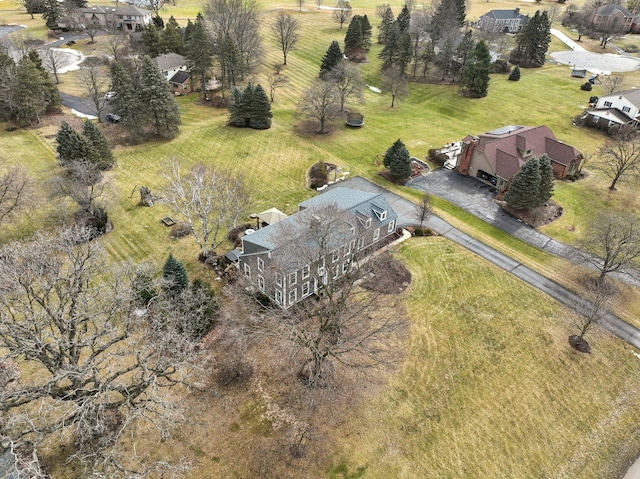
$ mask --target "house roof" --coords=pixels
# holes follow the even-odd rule
[[[134,15],[142,16],[146,15],[151,14],[151,11],[139,8],[135,6],[131,5],[124,5],[115,7],[107,6],[93,6],[80,9],[82,13],[100,13],[105,14],[107,13],[117,15]]]
[[[513,9],[509,10],[492,10],[484,14],[483,16],[489,16],[493,17],[497,19],[511,19],[528,18],[528,15],[520,14],[519,9]]]
[[[626,17],[630,17],[631,13],[624,7],[620,5],[615,5],[607,4],[609,5],[604,5],[598,8],[596,12],[597,15],[609,16],[617,12],[621,13]]]
[[[487,160],[493,168],[497,176],[510,180],[526,161],[533,157],[539,157],[545,153],[553,161],[565,165],[569,164],[574,158],[581,156],[580,152],[571,146],[558,141],[552,131],[547,126],[529,127],[525,126],[509,125],[480,135],[476,148],[484,153]]]
[[[288,216],[276,208],[271,208],[262,212],[257,215],[260,220],[268,225],[274,224],[286,218]]]
[[[330,207],[335,205],[336,209],[352,215],[356,218],[360,215],[371,219],[371,228],[376,228],[381,222],[375,214],[375,210],[388,212],[386,221],[396,219],[397,215],[382,194],[367,192],[350,188],[338,187],[300,203],[298,212],[274,224],[263,228],[242,238],[243,243],[250,243],[268,250],[273,250],[284,245],[283,236],[287,237],[288,242],[300,240],[310,223],[316,215],[326,214]],[[336,243],[341,242],[343,238],[335,238],[328,240]]]
[[[606,99],[622,99],[622,96],[631,103],[638,108],[640,108],[640,89],[636,88],[631,89],[619,92],[614,92],[610,94],[601,96],[600,95],[599,100]]]
[[[621,124],[626,124],[632,121],[632,118],[631,118],[619,110],[614,108],[607,108],[603,109],[593,109],[586,112],[592,116],[596,116]]]
[[[171,83],[179,84],[180,85],[187,81],[190,77],[190,73],[185,71],[180,70],[173,75],[169,81]]]
[[[182,67],[186,65],[186,59],[184,56],[174,53],[170,53],[164,54],[158,56],[153,59],[154,62],[158,67],[161,71],[167,71],[176,68]]]

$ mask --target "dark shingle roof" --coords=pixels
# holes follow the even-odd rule
[[[609,5],[604,5],[598,8],[596,14],[604,16],[608,16],[618,11],[622,13],[626,17],[630,17],[631,13],[627,9],[620,5],[615,5],[607,4]]]
[[[178,71],[177,73],[173,75],[169,82],[181,85],[182,84],[189,79],[190,74],[188,73],[190,72],[182,71]]]
[[[528,18],[528,16],[519,13],[520,10],[512,9],[510,10],[492,10],[484,14],[483,16],[491,16],[497,19],[509,19]]]
[[[161,71],[166,71],[172,69],[181,67],[186,65],[186,59],[184,56],[174,53],[170,53],[164,54],[158,56],[153,59],[154,62],[158,67]]]

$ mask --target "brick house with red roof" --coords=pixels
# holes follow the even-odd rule
[[[461,174],[474,177],[481,181],[494,187],[499,191],[506,191],[513,177],[528,160],[546,154],[551,161],[555,177],[561,179],[577,173],[584,158],[583,154],[573,147],[558,140],[550,129],[545,126],[531,127],[523,126],[509,125],[481,134],[477,137],[467,136],[462,140],[463,147],[457,161],[457,171]]]

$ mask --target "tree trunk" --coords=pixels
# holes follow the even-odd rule
[[[620,177],[620,175],[617,175],[613,180],[612,184],[610,185],[608,189],[611,191],[616,191],[616,184]]]
[[[392,101],[391,105],[392,109],[394,107],[395,99],[396,95],[393,95],[392,93]]]
[[[325,121],[324,117],[320,119],[320,129],[318,133],[324,133],[324,129]]]

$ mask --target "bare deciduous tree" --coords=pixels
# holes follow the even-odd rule
[[[92,104],[99,123],[103,120],[101,117],[106,105],[105,93],[106,93],[109,83],[109,75],[100,66],[92,65],[81,69],[80,75],[80,83],[83,90],[85,92]]]
[[[103,204],[109,191],[109,183],[103,181],[103,172],[93,163],[86,160],[69,161],[65,166],[66,170],[58,176],[53,178],[50,183],[50,189],[53,197],[67,197],[74,201],[80,209],[80,214],[85,214],[90,216],[94,216],[98,210],[104,209]]]
[[[278,234],[277,238],[286,238],[286,253],[273,257],[273,262],[264,273],[267,281],[274,282],[274,273],[291,270],[291,265],[318,264],[318,258],[326,258],[323,268],[327,271],[317,278],[318,298],[308,298],[287,309],[258,305],[258,309],[247,319],[243,326],[250,339],[260,342],[267,338],[272,339],[294,359],[299,378],[309,387],[319,387],[330,380],[337,364],[363,372],[370,368],[383,368],[391,366],[398,357],[395,343],[406,325],[399,311],[397,295],[387,295],[363,287],[363,283],[378,271],[376,257],[364,257],[365,251],[354,247],[337,262],[332,264],[336,246],[350,243],[357,245],[367,232],[359,223],[332,203],[321,208],[309,211],[305,218],[293,225],[282,226],[284,234]]]
[[[302,8],[305,2],[305,0],[296,0],[296,2],[298,6],[300,13],[302,10]]]
[[[640,172],[640,139],[637,134],[630,132],[625,132],[608,142],[599,149],[597,154],[599,161],[596,167],[602,171],[612,182],[609,187],[609,191],[615,191],[618,181],[624,177],[637,177]]]
[[[249,199],[249,193],[242,175],[218,171],[211,166],[197,165],[191,168],[186,174],[182,173],[179,161],[174,159],[168,169],[169,173],[165,174],[168,184],[164,191],[165,200],[169,207],[189,225],[197,243],[201,250],[201,257],[206,260],[212,251],[225,241],[227,231],[237,225],[240,217],[245,213]]]
[[[43,55],[43,65],[45,69],[54,75],[56,85],[60,83],[59,76],[60,70],[65,64],[65,56],[59,49],[55,48],[48,48]]]
[[[270,25],[271,30],[274,37],[283,54],[283,64],[287,65],[287,55],[295,46],[299,38],[298,33],[299,25],[298,21],[288,14],[281,12],[273,21]]]
[[[34,189],[34,185],[28,174],[24,168],[17,166],[9,168],[5,173],[0,176],[0,225],[4,221],[13,218],[18,213],[30,207],[33,201]]]
[[[275,96],[275,90],[286,86],[289,82],[289,78],[285,75],[281,75],[277,73],[273,73],[268,75],[268,79],[270,91],[270,99],[273,103]]]
[[[95,43],[95,37],[100,30],[101,28],[99,24],[95,22],[89,21],[86,25],[84,29],[84,31],[88,34],[90,38],[90,42],[88,43],[92,44]]]
[[[334,83],[340,100],[340,109],[344,110],[345,103],[351,99],[354,99],[361,103],[364,101],[363,88],[364,90],[364,82],[358,65],[352,63],[347,61],[340,61],[328,74],[325,80]]]
[[[425,192],[421,197],[418,207],[416,211],[416,218],[419,222],[419,227],[422,228],[425,221],[432,215],[433,209],[431,198],[431,196],[429,193]]]
[[[350,4],[349,0],[337,0],[335,8],[332,13],[334,20],[340,24],[340,29],[342,29],[344,23],[350,21],[352,14],[352,8]]]
[[[383,92],[390,93],[392,97],[391,107],[393,108],[396,100],[407,96],[409,92],[409,88],[408,81],[405,74],[397,66],[393,66],[383,71],[382,75],[381,88]]]
[[[609,211],[604,211],[599,214],[588,224],[584,239],[580,247],[589,254],[584,254],[584,260],[595,267],[600,273],[596,282],[599,286],[605,281],[606,275],[613,272],[624,271],[637,266],[640,259],[640,218],[632,212],[617,213]]]
[[[118,29],[114,27],[109,27],[107,31],[108,33],[105,38],[105,47],[107,52],[113,59],[115,62],[119,62],[122,56],[122,51],[126,49],[127,37],[123,31]]]
[[[340,99],[335,85],[331,82],[320,80],[316,80],[304,93],[298,105],[298,110],[299,114],[306,118],[319,121],[320,127],[317,133],[326,133],[326,124],[340,117]]]
[[[91,233],[83,228],[37,234],[27,241],[11,243],[3,247],[0,256],[0,274],[3,278],[0,290],[0,346],[3,352],[3,361],[13,361],[17,368],[18,380],[2,385],[0,392],[0,434],[10,437],[26,454],[34,451],[48,438],[72,442],[65,459],[78,460],[85,468],[83,477],[137,477],[154,465],[144,463],[150,458],[135,457],[132,428],[144,423],[157,428],[161,437],[167,437],[172,422],[180,418],[178,403],[163,391],[179,384],[186,385],[200,372],[198,346],[172,329],[155,323],[136,301],[137,291],[134,271],[122,267],[106,271],[104,253],[98,241],[90,241]],[[127,443],[123,448],[120,440],[125,436]]]
[[[605,94],[610,94],[624,89],[624,77],[617,75],[608,75],[603,81],[601,87]]]
[[[577,305],[575,309],[578,314],[574,320],[574,325],[580,334],[569,336],[569,342],[574,349],[583,352],[590,352],[590,347],[583,337],[596,326],[603,319],[607,312],[607,307],[612,297],[612,293],[611,289],[608,285],[595,283],[587,295],[583,297],[581,302]]]

